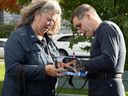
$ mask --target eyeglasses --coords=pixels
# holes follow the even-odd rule
[[[52,17],[48,16],[44,16],[44,17],[48,23],[49,24],[50,24],[54,25],[55,23],[55,21]]]
[[[55,20],[51,19],[52,18],[47,18],[47,21],[51,23],[55,24]]]

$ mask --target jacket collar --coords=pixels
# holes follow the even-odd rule
[[[27,25],[27,27],[26,25],[27,33],[32,43],[37,42],[39,42],[40,41],[35,34],[35,33],[30,25]]]

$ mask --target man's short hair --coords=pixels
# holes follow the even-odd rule
[[[73,23],[73,18],[76,17],[79,19],[82,19],[85,13],[85,12],[89,12],[96,13],[96,11],[91,5],[85,4],[81,4],[83,5],[78,6],[73,12],[71,19],[71,23]]]

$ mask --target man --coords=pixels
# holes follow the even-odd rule
[[[82,63],[87,71],[90,73],[88,73],[89,83],[89,96],[125,96],[125,92],[124,87],[122,81],[122,76],[124,69],[125,60],[126,52],[125,43],[123,35],[119,27],[114,23],[110,21],[102,21],[98,15],[95,9],[91,6],[87,4],[82,4],[84,5],[81,5],[74,10],[71,20],[71,22],[74,26],[77,32],[84,35],[85,36],[94,36],[94,38],[92,44],[92,48],[90,53],[91,57],[90,60],[84,61],[83,59]]]

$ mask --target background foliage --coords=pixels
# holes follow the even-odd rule
[[[128,22],[128,2],[125,0],[60,0],[60,3],[63,9],[63,18],[66,18],[64,19],[70,20],[70,17],[73,10],[78,6],[85,3],[92,5],[95,8],[102,19],[103,20],[110,20],[116,23],[117,23],[123,32],[125,39],[126,44],[126,48],[128,49]],[[128,51],[127,51],[126,62],[125,69],[128,69]],[[75,40],[72,42],[70,43],[76,43],[82,39],[78,39],[77,37],[77,40]]]
[[[127,50],[128,48],[128,42],[127,44],[128,40],[128,5],[127,7],[128,3],[127,0],[59,0],[61,6],[63,10],[62,9],[63,13],[63,16],[62,14],[63,19],[70,20],[71,14],[74,9],[78,6],[85,3],[92,5],[95,8],[102,19],[103,20],[110,20],[118,24],[121,29],[123,32],[125,38]],[[0,0],[0,10],[4,10],[12,12],[19,13],[20,10],[23,6],[28,4],[31,0]],[[78,37],[76,41],[75,39],[72,43],[71,41],[71,46],[75,43],[76,43],[81,40]],[[127,65],[124,67],[128,69],[128,52],[127,53],[126,59],[126,63]],[[17,6],[14,6],[15,5]]]
[[[4,25],[0,24],[0,38],[8,38],[11,33],[14,29],[14,25]]]

